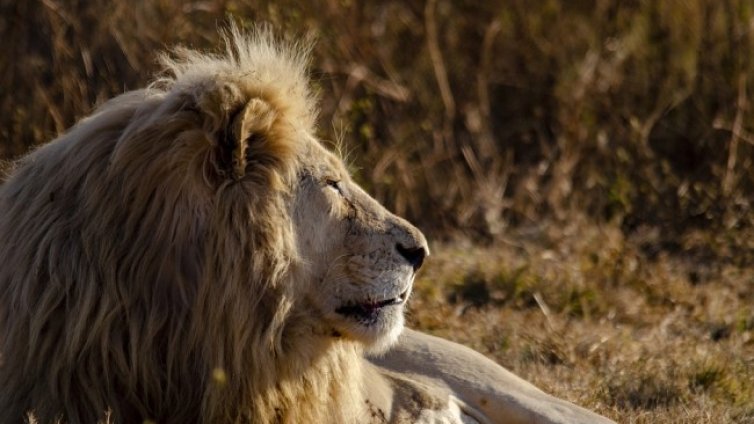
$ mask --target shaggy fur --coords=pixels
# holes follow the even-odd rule
[[[144,90],[127,93],[108,102],[61,137],[20,160],[0,189],[0,334],[0,423],[19,422],[30,413],[40,422],[93,423],[108,416],[116,423],[140,423],[147,419],[161,423],[216,422],[349,422],[356,416],[346,407],[359,399],[360,353],[356,343],[318,338],[293,306],[297,300],[290,270],[298,261],[289,208],[291,191],[296,182],[305,143],[313,133],[315,101],[307,86],[305,49],[278,42],[262,31],[248,37],[231,29],[224,55],[202,54],[184,49],[162,59],[168,74]]]

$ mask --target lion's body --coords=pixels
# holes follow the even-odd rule
[[[308,89],[305,55],[293,46],[277,43],[266,33],[244,36],[232,29],[225,56],[181,51],[178,59],[163,58],[170,75],[144,90],[129,92],[110,101],[65,134],[15,163],[0,191],[0,359],[0,423],[16,423],[31,415],[39,422],[93,423],[97,421],[178,423],[461,422],[469,418],[450,389],[429,385],[373,366],[363,358],[363,349],[380,350],[394,343],[403,326],[402,311],[415,273],[426,253],[426,241],[416,228],[385,210],[351,182],[341,162],[314,139],[315,102]]]

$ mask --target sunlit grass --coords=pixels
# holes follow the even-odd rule
[[[415,327],[474,347],[551,393],[606,414],[621,422],[746,422],[754,417],[754,334],[749,321],[753,311],[748,293],[754,272],[745,267],[726,266],[705,275],[703,283],[695,276],[696,264],[672,257],[649,259],[635,240],[625,239],[617,229],[582,224],[574,233],[537,241],[513,233],[510,241],[482,247],[453,243],[435,245],[411,302],[410,323]]]

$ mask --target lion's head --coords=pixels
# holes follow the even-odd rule
[[[393,342],[403,326],[403,307],[411,291],[414,272],[420,267],[427,252],[426,242],[422,234],[404,220],[390,213],[353,182],[340,159],[325,150],[316,142],[306,146],[308,151],[294,192],[293,205],[293,220],[301,266],[305,276],[297,280],[308,282],[306,297],[317,316],[321,316],[324,324],[338,335],[364,342],[373,349],[382,347]]]
[[[1,367],[0,422],[15,422],[31,410],[40,421],[95,422],[107,411],[119,422],[183,422],[292,421],[325,415],[314,406],[310,415],[291,413],[297,402],[335,396],[345,383],[332,370],[345,367],[361,345],[374,350],[389,345],[402,329],[404,305],[410,293],[413,277],[428,251],[425,239],[417,229],[384,209],[352,181],[342,162],[315,139],[315,101],[308,87],[304,49],[274,41],[266,32],[245,37],[232,29],[224,56],[184,50],[162,60],[169,73],[146,89],[127,93],[108,102],[61,137],[18,161],[0,192],[0,328]]]

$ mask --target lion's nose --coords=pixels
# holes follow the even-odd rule
[[[416,272],[422,265],[427,253],[425,247],[405,247],[399,243],[396,246],[397,251],[410,263]]]

